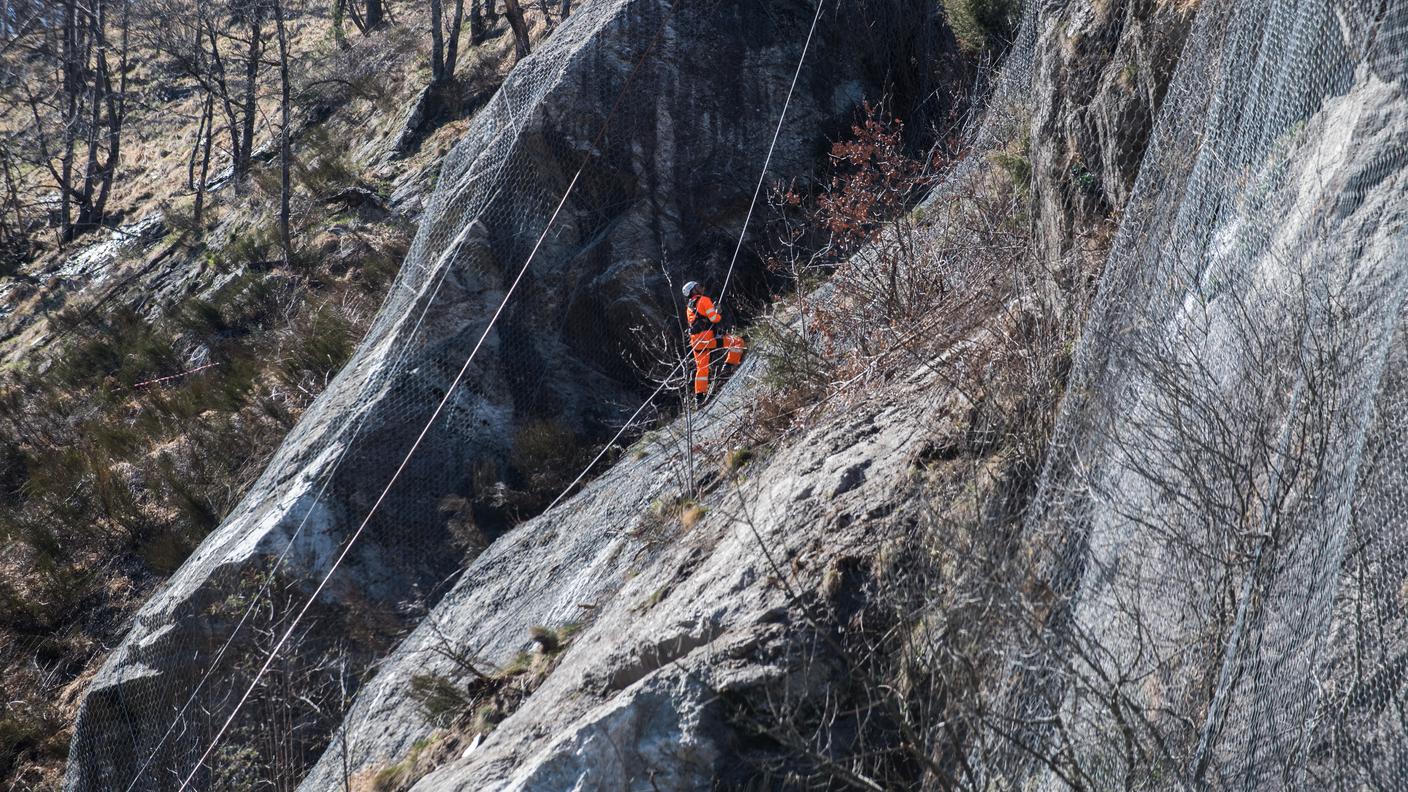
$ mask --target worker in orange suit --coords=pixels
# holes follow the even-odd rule
[[[694,388],[696,401],[702,404],[709,392],[710,380],[711,356],[722,345],[726,365],[737,366],[743,361],[744,340],[737,335],[721,332],[723,318],[711,298],[705,295],[697,282],[689,281],[682,289],[687,301],[686,317],[689,326],[690,346],[696,365]]]

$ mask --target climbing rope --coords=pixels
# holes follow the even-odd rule
[[[718,304],[723,304],[731,276],[740,255],[752,217],[761,194],[797,85],[817,29],[826,0],[818,0],[816,11],[796,69],[755,190],[721,289]],[[545,510],[550,510],[561,502],[588,474],[591,470],[635,423],[648,406],[664,391],[670,381],[667,375],[651,395],[647,397],[615,435]],[[687,371],[688,358],[687,354],[681,360],[677,370],[682,366]]]
[[[177,792],[186,790],[224,736],[238,714],[283,648],[350,552],[382,505],[462,382],[472,363],[499,319],[537,254],[565,204],[575,188],[585,167],[585,162],[572,180],[530,253],[483,332],[423,428],[368,512],[312,593],[281,636],[239,700],[193,768],[183,781]]]

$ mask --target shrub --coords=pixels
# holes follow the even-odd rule
[[[1030,157],[1030,140],[1028,136],[1024,136],[1012,146],[995,151],[991,156],[992,161],[1005,173],[1019,196],[1024,199],[1030,195],[1032,168]]]
[[[438,674],[416,674],[411,679],[408,694],[416,703],[428,721],[438,726],[447,727],[469,710],[473,702],[467,691],[461,686]]]
[[[346,142],[333,139],[325,126],[315,126],[304,132],[301,149],[304,154],[295,162],[292,175],[297,185],[316,198],[327,198],[356,183],[358,179],[358,171],[351,158]]]
[[[176,369],[179,363],[173,339],[131,311],[126,309],[116,311],[104,318],[86,322],[89,326],[76,336],[76,343],[61,355],[56,367],[60,381],[69,388],[99,385],[108,376],[124,386],[129,387],[141,381]]]
[[[317,309],[307,318],[293,327],[282,348],[278,365],[280,379],[288,386],[310,392],[312,387],[321,387],[342,367],[353,351],[354,342],[351,323],[344,314],[332,308],[324,306]]]
[[[414,742],[410,751],[401,761],[381,769],[371,778],[371,792],[400,792],[408,789],[435,766],[430,754],[436,753],[436,749],[443,739],[443,735],[437,733],[427,738],[420,739]]]
[[[233,265],[263,263],[279,258],[279,231],[276,219],[270,215],[237,234],[232,235],[225,245],[218,251],[219,258]],[[265,168],[257,172],[266,172]]]
[[[572,482],[588,459],[591,449],[583,445],[574,431],[555,419],[538,419],[527,422],[516,432],[509,460],[511,487],[499,480],[489,490],[481,489],[483,482],[476,486],[476,497],[482,501],[486,492],[494,492],[504,517],[514,521],[526,519],[539,513]]]
[[[736,473],[748,464],[754,457],[754,453],[752,449],[740,447],[731,449],[726,453],[723,462],[724,471],[729,474]]]
[[[530,629],[530,636],[543,654],[555,654],[561,652],[580,628],[577,623],[569,623],[556,628],[539,625]]]
[[[530,629],[530,635],[532,639],[543,653],[552,653],[560,650],[561,646],[558,636],[555,630],[544,626],[535,626]]]
[[[679,518],[682,526],[687,530],[691,530],[697,526],[703,519],[707,512],[706,508],[699,504],[695,503],[690,503],[681,509]]]

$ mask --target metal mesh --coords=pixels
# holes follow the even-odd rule
[[[99,677],[81,715],[66,782],[72,789],[177,789],[320,573],[328,568],[349,523],[355,526],[436,406],[541,231],[572,174],[591,153],[598,165],[584,175],[566,215],[543,245],[550,269],[530,274],[522,300],[509,308],[421,452],[347,564],[357,567],[356,586],[335,583],[235,724],[228,747],[212,757],[196,788],[240,789],[293,783],[318,754],[366,669],[392,639],[403,601],[426,601],[460,565],[436,493],[461,492],[477,460],[508,458],[518,427],[542,416],[585,427],[608,423],[622,412],[610,397],[589,403],[573,396],[596,382],[599,394],[630,394],[625,371],[605,338],[549,343],[535,325],[586,307],[568,304],[592,287],[574,280],[600,274],[571,257],[593,254],[589,243],[612,223],[629,222],[634,195],[625,176],[637,165],[633,134],[648,126],[649,88],[625,86],[623,77],[656,37],[670,5],[636,0],[603,0],[585,5],[510,76],[443,164],[439,182],[407,260],[363,343],[219,532],[138,617],[132,634]],[[627,27],[610,33],[623,47],[595,56],[617,58],[585,86],[570,60],[608,24]],[[620,91],[630,90],[612,134],[597,137]],[[596,289],[595,308],[608,313],[621,290]],[[246,558],[279,555],[270,572],[253,572]],[[619,262],[648,279],[656,261]],[[188,677],[154,673],[200,662]],[[215,656],[237,624],[242,633],[223,656]],[[580,110],[570,116],[543,118],[563,106]],[[660,228],[660,250],[679,229]],[[211,662],[214,672],[202,685],[199,673]],[[535,288],[542,281],[555,283],[551,293]],[[179,600],[196,607],[169,610]],[[548,102],[553,93],[576,98]],[[619,382],[601,381],[616,370]]]
[[[1020,653],[1017,716],[1025,750],[993,778],[1027,779],[1043,788],[1408,789],[1403,761],[1405,509],[1403,334],[1408,170],[1408,16],[1402,3],[1283,0],[1242,4],[1220,0],[1203,4],[1163,109],[1105,271],[1093,317],[1083,335],[1055,443],[1029,523],[1047,552],[1049,588],[1031,614],[1040,636]]]
[[[178,789],[297,607],[313,576],[330,565],[348,522],[356,524],[445,391],[457,365],[482,332],[517,263],[523,260],[561,193],[565,177],[587,154],[564,143],[591,140],[606,109],[562,121],[564,134],[550,139],[523,140],[520,131],[561,81],[576,44],[619,18],[628,0],[589,3],[573,16],[569,35],[550,37],[476,117],[466,140],[444,159],[440,180],[412,249],[373,326],[347,366],[305,416],[240,506],[162,593],[139,614],[132,634],[104,669],[83,707],[66,780],[69,789]],[[426,557],[426,549],[451,547],[434,497],[407,497],[408,493],[455,493],[474,459],[506,456],[514,434],[506,428],[537,410],[565,408],[552,389],[566,377],[592,376],[586,368],[545,376],[551,365],[520,325],[531,317],[508,315],[423,455],[437,464],[413,466],[349,564],[359,566],[359,588],[335,587],[236,722],[227,748],[213,756],[196,788],[237,789],[293,784],[315,758],[363,672],[390,641],[365,635],[402,619],[397,601],[433,596],[433,587],[454,572],[458,557]],[[509,375],[539,380],[542,388],[518,404],[502,380]],[[209,678],[155,673],[187,662],[213,663]],[[245,559],[265,554],[278,557],[267,573],[252,572]],[[656,32],[646,14],[638,17],[642,50]],[[588,229],[565,228],[557,238],[574,242]],[[194,612],[170,611],[172,602],[195,603]],[[233,650],[217,655],[237,628]],[[150,684],[140,682],[144,667],[153,669]],[[503,360],[514,359],[516,371],[504,371]],[[602,158],[621,163],[619,149]],[[340,642],[338,632],[362,631]],[[601,91],[620,89],[604,78]]]

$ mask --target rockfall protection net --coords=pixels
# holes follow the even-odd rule
[[[543,507],[514,503],[513,476],[557,460],[569,477],[586,457],[572,455],[572,445],[590,435],[563,427],[617,425],[631,412],[639,377],[609,342],[623,312],[635,322],[665,284],[656,261],[622,261],[630,252],[661,251],[680,265],[723,240],[680,233],[676,220],[629,208],[647,200],[640,176],[671,177],[648,158],[701,156],[705,153],[649,152],[648,132],[671,120],[656,117],[659,90],[684,96],[689,86],[632,81],[648,59],[681,57],[668,32],[708,44],[710,16],[700,11],[672,29],[673,4],[641,0],[600,0],[582,6],[515,71],[444,162],[438,185],[406,263],[365,340],[223,527],[139,615],[131,635],[93,683],[75,732],[66,784],[70,790],[292,788],[319,754],[372,664],[418,612],[404,613],[405,604],[430,602],[460,567],[464,554],[494,537],[477,510],[482,500],[507,511]],[[720,117],[720,149],[739,152],[737,185],[703,185],[694,199],[723,218],[741,219],[791,71],[777,84],[744,86],[735,111],[750,123]],[[782,48],[792,60],[812,19],[812,5],[798,2],[771,20],[799,37]],[[543,341],[543,323],[586,331],[563,345]],[[347,553],[344,566],[356,567],[355,585],[327,574]],[[501,461],[525,453],[540,455],[509,471]],[[581,398],[584,393],[617,393],[623,400]],[[465,494],[449,503],[425,493]],[[415,448],[418,463],[397,469]]]
[[[470,141],[447,156],[425,223],[371,330],[349,364],[303,421],[304,438],[284,445],[237,513],[251,514],[246,540],[284,549],[268,571],[219,582],[202,612],[181,616],[214,621],[210,635],[160,647],[165,657],[141,658],[151,668],[169,668],[187,658],[209,673],[146,686],[130,684],[139,671],[126,666],[113,687],[117,698],[99,713],[88,703],[89,730],[101,730],[102,755],[87,754],[78,743],[70,762],[69,787],[77,789],[175,789],[188,777],[275,642],[292,627],[311,576],[330,566],[339,536],[322,536],[334,521],[354,520],[371,509],[376,471],[388,474],[444,394],[453,372],[482,330],[558,201],[568,173],[592,154],[607,163],[577,186],[598,201],[611,194],[610,169],[629,159],[629,135],[596,137],[627,71],[617,67],[602,75],[599,109],[568,120],[582,146],[565,147],[565,136],[523,139],[520,132],[560,80],[577,46],[612,22],[619,24],[623,1],[590,3],[576,12],[568,35],[551,37],[478,115]],[[357,635],[342,643],[321,637],[345,613],[333,608],[301,626],[233,727],[242,733],[208,759],[217,772],[198,776],[198,788],[245,789],[266,783],[287,788],[314,758],[375,651],[351,650]],[[488,364],[474,370],[468,396],[454,399],[437,427],[439,438],[508,455],[514,436],[503,430],[508,414],[552,410],[554,384],[581,373],[569,369],[544,380],[535,403],[513,403],[501,377],[540,377],[547,365],[526,347],[517,371]],[[416,532],[439,522],[433,497],[393,500],[396,543],[408,547],[454,545]],[[439,469],[417,469],[403,491],[456,492],[466,456],[438,447]],[[663,20],[664,3],[628,23],[640,26],[632,54],[644,56]],[[491,345],[530,345],[512,325],[532,318],[509,315]],[[428,576],[407,571],[412,582],[424,586],[448,575],[458,559],[446,557]],[[384,546],[373,552],[388,566],[387,585],[395,586],[396,564]],[[279,531],[260,536],[264,513],[282,521]],[[346,514],[323,514],[333,499],[345,504]],[[558,233],[576,240],[593,229],[574,228]],[[280,489],[292,503],[262,503]],[[131,730],[131,741],[113,740],[109,730]],[[199,555],[231,553],[228,547],[204,547]],[[587,143],[602,143],[616,150],[588,151]],[[366,474],[348,473],[347,466],[366,466]],[[445,310],[460,311],[460,319],[436,314]],[[611,218],[609,204],[599,211],[603,221]],[[240,650],[226,653],[229,637]],[[513,352],[495,348],[497,359]]]
[[[1408,3],[1376,0],[1207,0],[1199,10],[1118,233],[1076,361],[1051,457],[1027,523],[1047,551],[1046,582],[1027,616],[1041,627],[1013,658],[1017,686],[1008,729],[1024,747],[986,773],[996,788],[1187,789],[1408,789],[1408,464],[1404,444],[1408,418],[1403,320],[1408,281]]]

